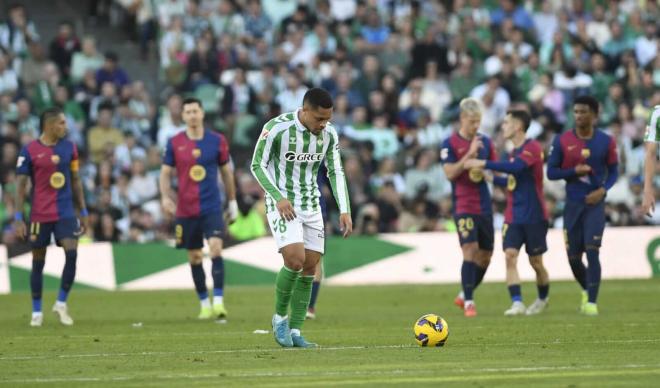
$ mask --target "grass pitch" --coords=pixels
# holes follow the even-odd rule
[[[63,328],[49,310],[56,295],[47,292],[44,299],[45,320],[42,328],[29,328],[30,301],[27,292],[0,297],[0,386],[245,386],[256,384],[260,386],[405,385],[435,383],[458,386],[656,386],[660,377],[660,280],[608,281],[601,286],[600,317],[583,317],[576,312],[580,295],[574,283],[552,283],[550,308],[542,315],[531,317],[503,317],[503,312],[510,304],[504,284],[482,284],[476,294],[479,316],[469,320],[451,303],[459,286],[322,287],[315,321],[306,321],[303,331],[308,339],[323,345],[317,350],[283,349],[276,345],[271,334],[252,334],[258,329],[269,330],[273,301],[272,287],[228,287],[226,301],[231,320],[226,324],[197,320],[198,304],[194,291],[139,292],[104,292],[74,289],[69,305],[76,326]],[[451,333],[445,348],[422,348],[415,346],[411,326],[420,315],[433,312],[446,318]],[[527,304],[536,296],[535,286],[526,283],[522,290]]]

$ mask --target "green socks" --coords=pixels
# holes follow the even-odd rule
[[[275,310],[278,315],[282,316],[286,316],[288,312],[288,308],[290,303],[296,282],[302,271],[294,271],[283,265],[276,278],[276,295]],[[309,294],[307,300],[309,302]],[[311,288],[311,281],[310,286]]]
[[[300,329],[305,319],[305,318],[311,295],[314,276],[310,275],[311,276],[300,276],[294,287],[291,303],[291,313],[289,325],[291,329]]]

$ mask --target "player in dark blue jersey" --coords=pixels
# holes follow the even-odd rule
[[[506,115],[502,125],[503,134],[506,139],[512,141],[515,147],[507,161],[498,162],[472,159],[465,163],[466,168],[483,168],[507,174],[506,178],[501,176],[495,176],[495,184],[507,188],[507,204],[505,212],[505,222],[502,232],[506,264],[506,278],[513,305],[503,314],[508,315],[537,314],[544,310],[547,305],[549,288],[548,274],[543,264],[542,256],[547,250],[546,238],[548,226],[548,217],[543,194],[543,149],[539,142],[526,138],[526,131],[532,119],[526,111],[512,110]],[[526,309],[523,303],[517,264],[518,255],[524,243],[531,264],[536,273],[538,293],[536,301]]]
[[[594,127],[597,120],[599,104],[592,96],[582,96],[575,99],[574,104],[575,128],[555,137],[548,161],[548,178],[552,180],[566,179],[566,203],[564,209],[564,234],[570,266],[576,279],[582,288],[582,300],[580,311],[588,315],[598,315],[597,299],[601,277],[601,268],[599,253],[605,226],[605,207],[604,200],[606,193],[616,182],[618,175],[618,160],[615,139]],[[581,257],[586,252],[588,266],[585,268]]]
[[[315,307],[324,273],[323,260],[319,260],[317,264],[313,283],[309,306],[306,315],[306,319],[316,319],[316,311]],[[321,209],[324,221],[327,219],[327,203],[323,194],[323,187],[330,187],[330,183],[327,177],[327,169],[323,163],[319,168],[317,179],[317,184],[321,195],[319,199]],[[326,239],[323,244],[327,244]]]
[[[29,235],[21,212],[26,195],[26,188],[28,180],[32,182],[29,239],[32,249],[32,268],[30,280],[32,295],[32,309],[31,326],[38,327],[43,323],[42,303],[43,273],[47,249],[53,235],[58,245],[64,249],[65,260],[59,293],[52,311],[58,315],[61,323],[68,326],[74,323],[68,312],[67,299],[74,282],[76,272],[78,239],[86,229],[88,216],[79,174],[79,165],[78,152],[75,144],[65,139],[66,133],[66,117],[58,107],[44,110],[40,118],[42,133],[38,140],[32,141],[22,149],[17,161],[17,171],[18,179],[16,199],[16,205],[19,210],[15,215],[15,223],[18,237],[25,238]]]
[[[490,137],[478,134],[482,116],[482,104],[474,98],[466,98],[460,102],[460,128],[444,141],[441,150],[441,161],[446,175],[452,184],[453,213],[456,224],[463,257],[461,272],[462,291],[455,299],[454,303],[464,310],[464,317],[475,317],[477,313],[473,297],[474,291],[481,282],[489,265],[494,247],[494,234],[491,195],[482,169],[471,169],[464,166],[468,159],[498,160]]]
[[[166,213],[176,216],[175,234],[177,249],[187,249],[194,284],[200,301],[200,310],[199,319],[208,319],[214,317],[224,320],[227,316],[227,311],[224,305],[224,261],[222,257],[222,237],[224,229],[220,191],[218,185],[218,173],[222,176],[228,200],[228,214],[229,222],[233,222],[239,213],[235,195],[235,187],[228,144],[223,135],[204,129],[204,112],[200,100],[188,97],[183,103],[182,117],[187,126],[186,130],[168,140],[161,169],[160,184],[162,206]],[[213,279],[213,304],[212,306],[206,283],[206,276],[202,265],[204,238],[207,238],[212,264],[211,271]],[[171,186],[171,174],[176,171],[178,186],[176,206],[172,199]]]

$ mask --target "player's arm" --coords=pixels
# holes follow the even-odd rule
[[[296,216],[292,205],[284,195],[283,196],[275,184],[273,178],[268,171],[268,167],[271,162],[271,155],[273,147],[280,146],[276,140],[276,133],[272,133],[265,126],[256,145],[251,164],[251,172],[264,191],[276,201],[276,207],[281,217],[288,221],[293,220]]]
[[[220,134],[220,138],[218,154],[218,164],[220,167],[220,172],[225,189],[228,201],[228,219],[229,223],[233,223],[238,218],[238,207],[236,199],[236,191],[233,166],[231,160],[228,143],[225,138],[224,135]]]
[[[656,159],[657,157],[657,142],[646,141],[645,146],[644,178],[644,186],[643,201],[642,205],[644,213],[649,215],[653,212],[655,205],[654,179]]]
[[[173,147],[171,140],[168,140],[165,151],[161,168],[159,183],[159,187],[161,195],[161,205],[165,212],[173,216],[176,210],[176,205],[172,199],[171,186],[171,176],[175,162]]]
[[[586,164],[580,164],[573,168],[569,168],[565,169],[561,167],[563,156],[559,135],[554,139],[548,160],[547,167],[547,175],[550,180],[570,179],[579,176],[585,175],[591,172],[591,167]]]
[[[73,157],[70,165],[72,192],[75,205],[78,211],[79,216],[82,223],[79,233],[82,235],[89,229],[88,216],[88,211],[86,207],[82,183],[79,172],[79,160],[76,146],[74,145]]]
[[[16,233],[19,238],[25,239],[27,234],[27,228],[24,220],[22,210],[23,212],[29,176],[24,175],[17,175],[17,183],[15,203],[16,205],[16,212],[14,217]]]
[[[659,135],[658,130],[658,120],[660,120],[660,110],[656,107],[651,114],[647,125],[644,139],[645,143],[644,181],[642,208],[644,214],[651,215],[654,210],[655,204],[655,194],[653,178],[655,174]]]
[[[345,175],[341,159],[339,148],[339,140],[336,131],[333,130],[329,131],[331,136],[331,140],[328,148],[326,152],[325,163],[327,170],[327,176],[329,180],[332,191],[340,211],[340,227],[343,232],[343,237],[348,237],[352,232],[352,223],[350,206],[350,202]]]
[[[285,197],[282,194],[276,186],[272,177],[268,171],[268,166],[271,161],[270,158],[273,146],[275,142],[275,134],[270,132],[264,128],[255,148],[251,164],[251,171],[257,181],[266,193],[267,192],[275,201],[279,201]]]
[[[476,136],[471,142],[469,151],[460,159],[457,159],[452,147],[450,146],[448,140],[441,151],[441,159],[443,163],[443,167],[445,174],[450,181],[455,180],[464,170],[469,169],[465,166],[465,162],[477,156],[479,148],[483,146],[483,142],[479,136]]]
[[[17,236],[22,239],[25,239],[27,235],[27,228],[24,219],[23,213],[27,189],[28,181],[32,173],[32,165],[30,156],[25,146],[21,151],[17,160],[17,167],[16,171],[17,175],[17,182],[15,202],[16,210],[14,217],[14,223]]]
[[[618,157],[616,147],[616,142],[614,138],[611,137],[608,150],[607,171],[607,177],[602,186],[590,192],[585,198],[585,203],[591,205],[599,203],[605,197],[607,192],[616,182],[618,178]]]

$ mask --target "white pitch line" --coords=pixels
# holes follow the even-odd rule
[[[201,373],[197,374],[191,373],[139,376],[89,377],[59,377],[0,380],[0,384],[78,382],[95,382],[126,381],[146,379],[169,380],[181,379],[226,378],[253,378],[276,377],[309,377],[358,376],[405,376],[409,374],[418,377],[422,374],[432,374],[432,372],[416,371],[398,370],[352,370],[322,371],[260,372],[226,373]],[[459,375],[464,374],[465,380],[472,379],[480,373],[510,373],[593,370],[604,370],[608,371],[650,368],[659,368],[660,364],[628,364],[626,365],[595,365],[573,366],[555,366],[486,368],[452,369],[452,374]]]
[[[159,351],[107,353],[68,354],[54,355],[39,355],[35,356],[29,355],[0,357],[0,361],[52,359],[97,358],[159,356],[188,354],[193,355],[206,354],[210,355],[215,354],[232,354],[287,351],[299,351],[297,348],[278,348],[211,350],[189,351],[179,351],[175,352],[171,351]],[[656,339],[605,340],[572,342],[553,341],[543,342],[494,343],[481,342],[479,343],[464,343],[453,347],[492,346],[529,346],[552,345],[580,345],[589,344],[656,343],[660,342],[660,338]],[[334,351],[357,350],[388,349],[412,349],[418,347],[414,345],[376,345],[372,346],[347,346],[321,347],[312,351]]]

